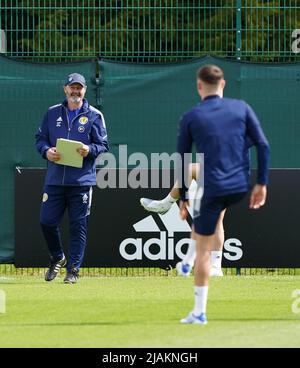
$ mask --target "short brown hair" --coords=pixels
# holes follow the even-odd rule
[[[204,82],[205,83],[212,85],[217,85],[223,78],[224,80],[224,73],[222,69],[215,65],[207,64],[209,65],[205,65],[198,70],[197,74],[197,78]]]

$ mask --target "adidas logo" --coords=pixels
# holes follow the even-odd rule
[[[62,119],[62,117],[59,117],[56,121],[56,127],[61,127]]]
[[[86,194],[84,194],[82,198],[83,202],[83,204],[87,204],[88,202],[88,195]]]
[[[175,202],[171,209],[164,215],[158,215],[165,229],[161,230],[158,225],[153,216],[148,216],[142,220],[134,224],[133,227],[136,233],[142,234],[141,237],[133,238],[128,238],[122,241],[119,247],[119,250],[121,257],[127,260],[142,260],[144,257],[154,261],[157,260],[174,260],[175,255],[183,260],[185,254],[182,251],[183,246],[187,247],[190,242],[190,237],[191,228],[187,221],[181,221],[179,214],[179,207]],[[187,238],[182,238],[175,244],[175,237],[176,233],[187,233]],[[144,241],[143,236],[150,233],[160,234],[158,236]]]

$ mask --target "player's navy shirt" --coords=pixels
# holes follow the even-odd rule
[[[250,166],[249,153],[249,147],[254,144],[257,149],[258,169],[257,184],[267,184],[268,180],[268,167],[270,151],[268,142],[263,132],[257,117],[251,107],[241,100],[221,98],[215,94],[206,98],[183,116],[180,125],[178,139],[177,151],[183,156],[184,153],[190,153],[192,148],[192,144],[195,144],[197,152],[204,154],[204,195],[209,197],[214,196],[221,196],[234,193],[245,192],[249,190],[249,170]],[[187,188],[183,185],[180,190],[181,198],[186,199]]]

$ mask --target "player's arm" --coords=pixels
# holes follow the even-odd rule
[[[257,209],[264,205],[266,198],[267,194],[268,174],[270,155],[270,149],[268,141],[262,129],[259,121],[256,115],[252,109],[248,104],[246,110],[247,117],[246,115],[247,134],[250,138],[254,145],[256,146],[258,167],[257,172],[257,183],[253,189],[250,200],[250,208]]]
[[[107,132],[105,122],[103,116],[100,115],[99,114],[93,123],[91,130],[91,143],[87,146],[88,148],[88,156],[94,159],[96,159],[97,158],[99,154],[104,153],[109,151],[109,146],[107,136]]]
[[[178,135],[177,142],[177,151],[179,154],[179,161],[176,166],[175,180],[179,188],[180,198],[180,212],[182,220],[188,218],[187,204],[188,206],[188,191],[189,173],[189,169],[191,161],[192,155],[192,145],[193,141],[189,129],[189,120],[187,115],[184,115],[180,122]]]
[[[49,141],[48,119],[48,118],[48,112],[44,115],[42,123],[39,127],[37,132],[35,136],[36,146],[37,149],[44,159],[47,159],[47,152],[50,148],[51,150],[51,145]]]

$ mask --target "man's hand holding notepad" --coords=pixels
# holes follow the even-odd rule
[[[55,163],[74,167],[81,168],[83,164],[83,158],[77,150],[83,148],[84,146],[83,142],[60,138],[58,140],[57,138],[56,149],[59,154],[60,154],[61,158],[57,161]]]

